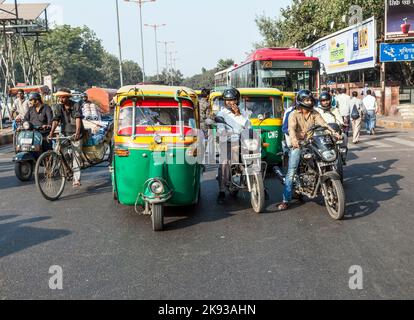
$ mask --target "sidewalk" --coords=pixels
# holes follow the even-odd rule
[[[414,129],[414,121],[408,120],[404,120],[402,117],[398,116],[378,116],[377,119],[377,126],[389,129]]]
[[[6,128],[2,130],[0,130],[0,146],[13,143],[13,133],[11,128]]]

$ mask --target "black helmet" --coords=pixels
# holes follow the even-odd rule
[[[329,105],[325,107],[321,104],[320,103],[320,107],[324,110],[330,110],[331,108],[332,97],[330,93],[325,91],[326,92],[322,92],[319,97],[319,101],[321,102],[325,100],[331,101]]]
[[[313,110],[314,107],[316,102],[312,92],[308,90],[302,90],[298,92],[296,99],[296,107],[301,108],[303,108],[309,110]],[[311,101],[312,101],[310,105],[304,103],[305,98],[306,99],[311,99]]]
[[[34,100],[42,102],[42,98],[40,94],[36,92],[32,92],[31,94],[30,92],[28,99],[29,101]]]
[[[239,91],[235,88],[228,88],[230,89],[225,89],[223,93],[223,98],[225,101],[228,100],[236,100],[237,102],[237,104],[239,104],[241,95]]]

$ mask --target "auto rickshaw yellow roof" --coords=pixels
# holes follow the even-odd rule
[[[117,94],[119,98],[119,96],[126,97],[126,96],[138,94],[138,95],[149,96],[171,97],[175,97],[178,91],[180,92],[180,97],[187,97],[191,99],[197,99],[197,95],[191,88],[179,86],[150,85],[132,85],[130,86],[125,86],[119,89]]]
[[[282,95],[285,94],[281,91],[277,89],[271,88],[238,88],[239,92],[240,90],[241,95]]]

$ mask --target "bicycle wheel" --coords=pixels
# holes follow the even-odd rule
[[[55,201],[59,199],[63,192],[65,187],[66,177],[64,172],[63,161],[57,153],[53,151],[49,151],[40,156],[36,164],[35,173],[35,178],[36,184],[43,197],[47,200],[51,201]]]

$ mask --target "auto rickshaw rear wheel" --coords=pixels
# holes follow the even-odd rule
[[[165,230],[164,229],[164,205],[160,204],[152,204],[151,209],[151,214],[153,231],[157,231],[156,232]]]

